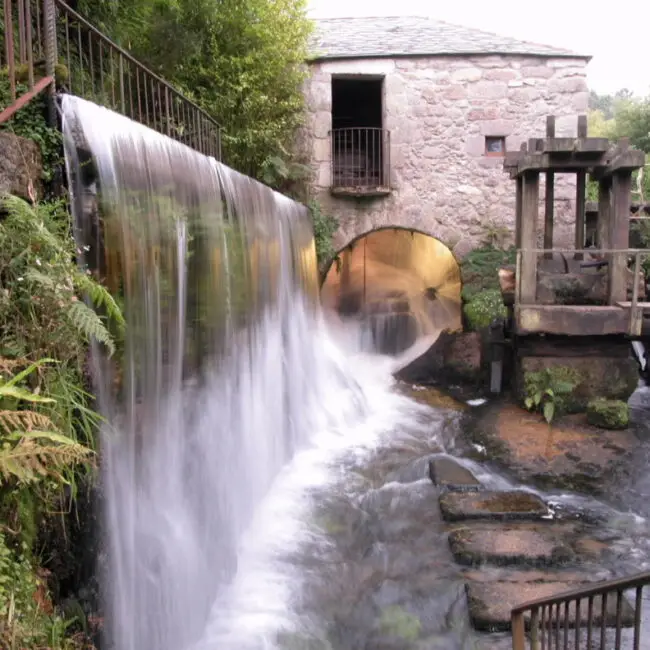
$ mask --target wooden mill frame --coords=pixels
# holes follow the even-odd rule
[[[516,335],[538,334],[593,335],[620,334],[641,335],[643,309],[650,309],[650,303],[640,303],[637,284],[642,257],[649,252],[629,249],[632,173],[644,165],[645,157],[643,152],[630,147],[628,139],[622,139],[613,145],[605,138],[588,138],[586,116],[579,116],[577,137],[555,137],[555,117],[548,116],[545,138],[533,138],[523,144],[520,151],[505,154],[504,168],[516,182],[516,231],[517,265],[515,281],[513,325]],[[607,267],[607,296],[604,305],[541,304],[538,300],[538,257],[541,253],[545,259],[552,259],[554,255],[572,255],[574,260],[582,260],[589,254]],[[555,176],[559,173],[572,173],[576,176],[575,223],[574,250],[553,248],[554,220]],[[599,192],[596,248],[585,250],[586,174],[598,182]],[[546,188],[544,204],[543,248],[539,249],[537,244],[540,201],[540,174],[545,174]],[[635,256],[633,300],[628,301],[628,257]]]

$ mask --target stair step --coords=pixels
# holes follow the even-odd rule
[[[498,566],[506,566],[513,565],[531,567],[560,566],[574,559],[575,555],[570,540],[575,537],[576,529],[573,524],[557,524],[553,525],[524,523],[507,525],[491,524],[470,524],[453,528],[449,535],[449,545],[457,563],[466,566],[479,566],[487,563]]]
[[[450,492],[441,496],[440,501],[441,512],[445,520],[449,522],[456,522],[464,520],[488,519],[501,521],[522,520],[539,520],[549,516],[549,511],[544,501],[532,493],[514,490],[513,491],[457,492]]]

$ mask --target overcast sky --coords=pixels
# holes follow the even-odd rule
[[[360,0],[310,0],[310,14],[314,17],[381,16],[427,15],[442,20],[524,40],[567,48],[593,56],[588,68],[590,88],[602,93],[611,92],[626,87],[643,96],[650,94],[650,40],[647,29],[650,18],[650,0],[532,0]]]

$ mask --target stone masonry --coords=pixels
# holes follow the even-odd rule
[[[505,136],[507,150],[517,150],[529,137],[544,137],[546,115],[557,115],[556,136],[576,135],[577,116],[587,112],[586,58],[481,54],[387,58],[323,59],[310,63],[310,75],[305,87],[308,116],[301,140],[314,171],[314,193],[325,209],[341,221],[335,244],[340,248],[362,234],[381,226],[404,226],[419,230],[443,240],[459,257],[480,243],[494,226],[514,230],[515,184],[503,170],[503,157],[485,156],[485,136]],[[368,75],[384,77],[384,127],[391,131],[391,195],[372,199],[338,198],[330,195],[331,155],[331,80],[335,76]],[[574,178],[560,175],[555,182],[556,246],[573,242]]]

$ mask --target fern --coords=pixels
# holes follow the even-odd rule
[[[115,345],[112,336],[96,312],[81,301],[75,301],[70,306],[66,314],[69,320],[79,333],[89,340],[94,339],[105,345],[111,356],[115,351]]]
[[[125,321],[121,310],[114,298],[106,288],[97,282],[89,275],[79,272],[74,276],[74,283],[77,290],[82,293],[86,293],[95,306],[100,307],[104,307],[108,316],[117,324],[122,332],[125,325]]]
[[[5,438],[0,451],[0,479],[6,481],[13,479],[24,484],[32,483],[46,477],[52,478],[61,483],[68,483],[63,471],[73,465],[83,462],[87,462],[92,453],[89,449],[69,438],[59,433],[46,431],[29,431],[25,432],[17,432]]]
[[[0,410],[0,430],[4,430],[5,433],[9,435],[19,431],[31,431],[39,429],[53,429],[54,425],[49,417],[43,414],[30,410]]]

